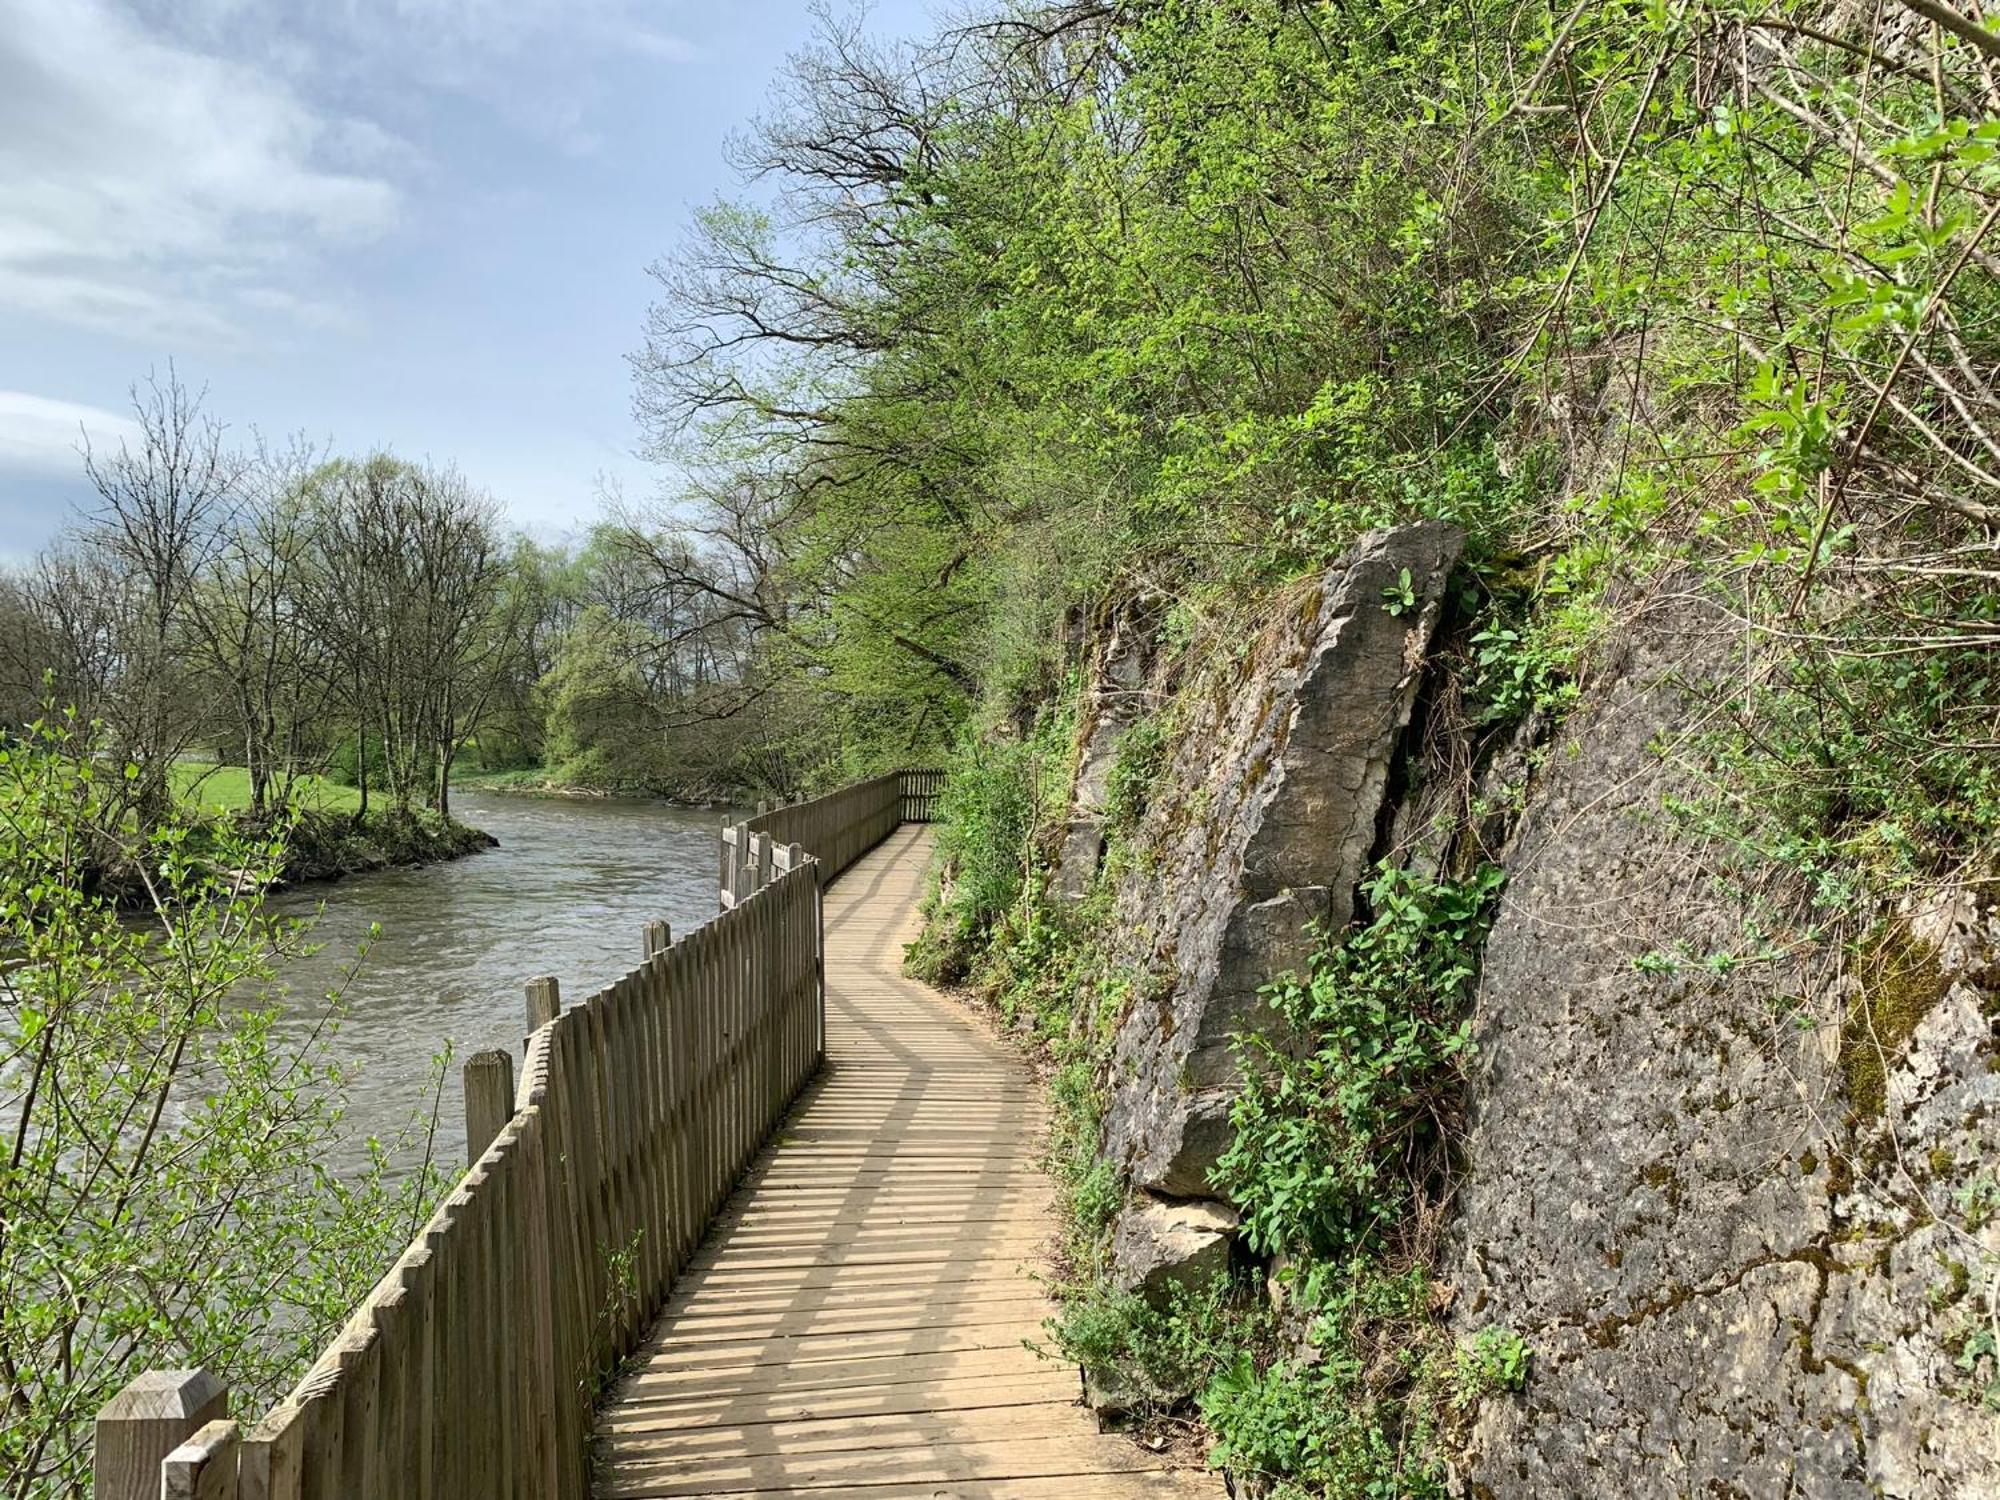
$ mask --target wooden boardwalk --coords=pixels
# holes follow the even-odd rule
[[[911,938],[928,840],[923,828],[906,825],[827,892],[828,1065],[722,1213],[598,1421],[596,1494],[604,1500],[691,1496],[850,1495],[879,1500],[1080,1500],[1090,1497],[1221,1496],[1220,1481],[1201,1473],[1171,1472],[1127,1437],[1098,1434],[1073,1369],[1027,1349],[1051,1308],[1031,1272],[1056,1232],[1049,1184],[1036,1167],[1044,1118],[1038,1089],[1007,1045],[987,1036],[960,1008],[900,974],[903,944]]]

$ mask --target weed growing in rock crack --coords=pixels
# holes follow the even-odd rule
[[[2000,1184],[1991,1174],[1982,1173],[1957,1189],[1952,1198],[1965,1228],[1975,1232],[1985,1227],[2000,1210]]]
[[[1465,881],[1435,880],[1384,867],[1362,888],[1370,917],[1325,947],[1307,979],[1290,978],[1268,987],[1265,996],[1282,1025],[1274,1035],[1249,1035],[1239,1047],[1247,1083],[1232,1112],[1236,1139],[1217,1165],[1215,1181],[1242,1210],[1244,1239],[1258,1252],[1344,1256],[1365,1243],[1377,1243],[1412,1207],[1408,1162],[1428,1162],[1443,1139],[1440,1126],[1455,1060],[1469,1043],[1469,1027],[1460,1018],[1505,872],[1486,865]]]
[[[1465,1409],[1488,1394],[1522,1391],[1526,1386],[1534,1353],[1522,1338],[1509,1327],[1488,1326],[1455,1351],[1450,1372],[1453,1404]]]
[[[1153,714],[1135,720],[1122,732],[1106,782],[1103,803],[1102,824],[1108,839],[1114,839],[1135,829],[1150,800],[1152,790],[1164,766],[1170,742],[1169,721],[1164,714]]]
[[[1199,1396],[1201,1413],[1217,1435],[1216,1462],[1235,1472],[1284,1477],[1277,1494],[1424,1497],[1444,1494],[1439,1436],[1464,1391],[1516,1389],[1527,1351],[1488,1338],[1458,1365],[1435,1312],[1420,1210],[1442,1157],[1457,1061],[1470,1043],[1463,1014],[1504,875],[1489,865],[1463,880],[1433,879],[1385,866],[1364,886],[1365,918],[1326,943],[1307,978],[1280,981],[1265,992],[1280,1025],[1270,1036],[1241,1044],[1246,1086],[1233,1111],[1234,1142],[1217,1167],[1215,1182],[1238,1206],[1249,1247],[1290,1261],[1283,1280],[1289,1313],[1306,1324],[1304,1347],[1248,1339]]]
[[[1961,1345],[1955,1361],[1956,1367],[1974,1378],[1972,1394],[1982,1404],[1991,1409],[2000,1410],[2000,1336],[1991,1325],[1980,1327],[1967,1336]]]

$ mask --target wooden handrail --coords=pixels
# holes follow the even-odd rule
[[[465,1175],[291,1393],[245,1432],[221,1420],[221,1385],[201,1372],[147,1372],[99,1417],[97,1500],[459,1500],[585,1500],[590,1413],[601,1383],[637,1345],[742,1172],[824,1058],[822,886],[905,822],[930,819],[942,773],[904,770],[765,813],[723,831],[722,914],[675,941],[664,922],[647,924],[639,968],[567,1010],[553,978],[528,983],[529,1039],[509,1112],[507,1053],[482,1054],[467,1064],[468,1139],[476,1154]]]
[[[721,830],[719,892],[721,905],[727,910],[772,876],[771,862],[758,842],[760,837],[780,846],[796,844],[819,863],[822,882],[830,882],[905,822],[930,822],[943,778],[942,771],[904,769],[847,786],[821,797],[768,809]]]

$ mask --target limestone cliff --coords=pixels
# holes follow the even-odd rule
[[[1186,1268],[1213,1269],[1232,1229],[1207,1174],[1228,1141],[1236,1035],[1272,1025],[1258,988],[1310,959],[1313,923],[1344,924],[1359,880],[1376,861],[1436,862],[1455,841],[1503,864],[1508,886],[1485,948],[1439,1298],[1455,1334],[1510,1328],[1534,1351],[1525,1391],[1489,1394],[1466,1415],[1452,1480],[1468,1496],[2000,1496],[2000,1415],[1991,1342],[2000,1240],[2000,921],[1966,891],[1913,903],[1865,932],[1817,927],[1788,878],[1669,814],[1712,783],[1704,736],[1741,643],[1730,615],[1671,585],[1624,594],[1575,707],[1551,739],[1534,723],[1472,749],[1464,728],[1425,722],[1419,694],[1451,690],[1425,673],[1460,541],[1447,527],[1417,526],[1372,536],[1245,652],[1229,690],[1212,686],[1182,730],[1135,841],[1145,854],[1119,886],[1113,931],[1137,983],[1108,1067],[1104,1149],[1129,1189],[1114,1241],[1119,1281],[1152,1295]],[[1451,740],[1458,781],[1411,790],[1412,715],[1422,733]]]
[[[1371,535],[1251,646],[1248,680],[1210,691],[1187,726],[1136,842],[1150,857],[1120,883],[1114,931],[1139,987],[1115,1042],[1105,1147],[1136,1188],[1175,1199],[1210,1195],[1209,1172],[1228,1141],[1228,1109],[1238,1074],[1232,1041],[1246,1026],[1261,1025],[1259,990],[1279,974],[1303,968],[1312,954],[1314,925],[1344,926],[1376,838],[1394,754],[1411,712],[1426,651],[1462,541],[1454,529],[1434,522]]]
[[[1968,905],[1904,918],[1889,958],[1844,965],[1779,877],[1668,826],[1662,798],[1693,793],[1702,774],[1692,733],[1713,710],[1706,686],[1727,670],[1735,629],[1720,611],[1672,599],[1629,603],[1622,634],[1532,785],[1506,861],[1510,884],[1485,951],[1451,1280],[1459,1329],[1505,1324],[1536,1349],[1535,1373],[1524,1395],[1487,1400],[1461,1471],[1472,1494],[1497,1498],[1586,1494],[1851,1497],[2000,1494],[2000,1421],[1955,1359],[1983,1317],[1971,1266],[2000,1267],[2000,1223],[1969,1224],[1955,1203],[2000,1156],[1990,923]],[[1868,987],[1902,987],[1907,1008],[1868,1033]]]

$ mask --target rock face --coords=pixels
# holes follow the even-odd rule
[[[1209,1202],[1172,1202],[1141,1195],[1121,1214],[1112,1243],[1113,1279],[1120,1290],[1139,1293],[1156,1306],[1166,1307],[1176,1286],[1196,1289],[1228,1269],[1231,1244],[1238,1225],[1237,1214],[1221,1204]]]
[[[1078,731],[1080,746],[1064,838],[1052,885],[1053,892],[1063,900],[1078,901],[1089,888],[1101,862],[1105,843],[1102,827],[1110,779],[1120,739],[1147,702],[1147,685],[1153,652],[1154,610],[1143,600],[1129,604],[1114,615],[1091,659],[1089,683]]]
[[[1228,1110],[1239,1080],[1232,1044],[1240,1032],[1272,1024],[1259,990],[1275,977],[1306,966],[1315,922],[1343,926],[1376,839],[1394,755],[1409,716],[1447,579],[1462,549],[1460,533],[1436,522],[1370,534],[1252,646],[1248,663],[1213,690],[1177,738],[1178,747],[1136,841],[1156,857],[1120,886],[1116,927],[1130,945],[1122,956],[1137,988],[1115,1042],[1105,1149],[1135,1186],[1169,1198],[1212,1196],[1208,1174],[1229,1141]]]
[[[2000,1494],[2000,1415],[1978,1401],[1992,1364],[1954,1364],[1985,1312],[1980,1280],[2000,1272],[2000,1213],[1980,1228],[1952,1205],[2000,1155],[1991,922],[1972,908],[1909,913],[1885,944],[1896,970],[1833,980],[1835,955],[1815,948],[1778,880],[1666,828],[1659,798],[1692,780],[1671,746],[1705,709],[1687,687],[1726,661],[1732,629],[1720,614],[1683,602],[1642,613],[1547,759],[1507,855],[1510,881],[1483,960],[1462,1190],[1448,1276],[1458,1333],[1511,1326],[1537,1351],[1528,1392],[1484,1402],[1459,1476],[1470,1494],[1493,1499],[1578,1494],[1863,1497]],[[1704,965],[1716,953],[1752,959],[1739,965]]]

